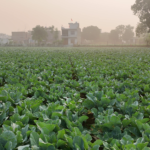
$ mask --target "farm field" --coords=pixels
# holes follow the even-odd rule
[[[0,49],[0,150],[86,150],[150,150],[150,48],[61,48],[1,48]]]

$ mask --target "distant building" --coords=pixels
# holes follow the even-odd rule
[[[0,45],[10,44],[9,43],[9,42],[11,38],[11,36],[4,34],[0,33]]]
[[[35,45],[36,41],[34,40],[33,40],[31,31],[27,32],[12,32],[12,40],[15,45]],[[53,44],[55,41],[60,40],[61,40],[61,32],[59,31],[52,31],[48,28],[45,28],[47,32],[48,36],[46,40],[46,43],[44,44]]]
[[[12,42],[13,40],[14,44],[19,45],[25,45],[29,44],[29,42],[32,37],[31,32],[12,32]]]
[[[69,28],[65,28],[63,27],[61,28],[62,32],[62,37],[63,45],[70,46],[76,45],[81,43],[81,30],[79,26],[79,23],[75,22],[77,23],[69,23]]]

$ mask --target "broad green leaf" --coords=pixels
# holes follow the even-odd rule
[[[148,143],[149,142],[145,143],[141,143],[137,144],[137,149],[140,150],[146,147],[147,147]]]
[[[101,140],[96,140],[92,145],[92,147],[96,145],[100,146],[103,145],[103,141]]]
[[[66,142],[62,140],[59,139],[57,143],[57,147],[60,148],[62,148],[66,146]]]
[[[58,132],[57,139],[63,139],[64,141],[65,130],[64,129],[59,131]]]
[[[38,133],[34,132],[33,131],[30,135],[30,140],[31,146],[37,146],[38,148],[39,144],[39,137]]]
[[[88,119],[88,117],[86,116],[82,116],[80,117],[79,118],[79,122],[82,123]]]
[[[1,137],[8,142],[12,142],[12,149],[14,149],[16,147],[17,143],[17,139],[15,134],[11,131],[4,131],[0,136]]]
[[[17,143],[18,145],[23,142],[23,138],[21,132],[19,131],[17,131],[17,136],[16,134],[17,139]]]
[[[94,145],[91,150],[99,150],[99,147],[101,146],[97,145]]]
[[[75,149],[76,145],[81,149],[79,150],[84,150],[84,143],[83,139],[79,136],[75,136],[73,140],[73,145]]]
[[[134,140],[131,136],[127,135],[126,135],[120,140],[122,141],[120,141],[122,145],[126,145],[131,144],[131,146]]]
[[[25,146],[20,146],[19,145],[18,150],[29,150],[29,145],[23,145]]]
[[[5,146],[6,150],[12,150],[12,142],[10,141],[8,141]]]
[[[93,108],[95,105],[93,101],[89,100],[85,100],[83,103],[83,106],[89,109]]]
[[[54,129],[56,125],[52,124],[48,124],[43,122],[38,122],[36,123],[38,128],[43,134],[48,134],[46,135],[50,134],[50,131],[51,133]]]
[[[67,142],[72,149],[73,147],[73,141],[72,137],[69,136],[65,134],[64,136]]]

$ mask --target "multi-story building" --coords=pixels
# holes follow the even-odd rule
[[[75,22],[77,23],[69,23],[69,28],[63,28],[65,27],[60,28],[62,29],[62,37],[63,45],[70,46],[76,45],[81,43],[81,30],[79,26],[79,23]]]

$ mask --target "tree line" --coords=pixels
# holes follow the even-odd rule
[[[113,44],[129,44],[135,42],[134,33],[134,27],[133,27],[130,25],[119,25],[114,29],[109,32],[102,32],[102,30],[96,26],[92,26],[84,27],[81,33],[83,43],[87,43],[87,44],[91,42],[94,43]],[[134,14],[138,16],[140,21],[137,26],[135,30],[137,39],[139,40],[141,39],[147,43],[148,44],[150,44],[150,0],[136,0],[134,5],[131,6],[131,10],[135,13]],[[37,27],[33,28],[32,33],[33,39],[39,43],[40,43],[46,40],[47,36],[48,36],[46,30],[48,29],[41,26],[35,26]],[[58,29],[54,28],[54,26],[47,28],[54,34],[54,38],[57,42],[58,34]]]
[[[47,27],[45,27],[38,25],[37,26],[33,28],[31,33],[32,35],[32,39],[36,41],[38,45],[41,45],[46,43],[48,39],[48,35],[49,37],[48,33],[51,33],[52,40],[52,44],[58,44],[60,43],[59,38],[59,30],[53,26]]]
[[[130,25],[120,25],[118,26],[114,29],[109,32],[106,32],[102,33],[100,29],[98,27],[94,26],[90,26],[83,29],[82,36],[83,39],[93,41],[95,42],[98,41],[105,44],[110,44],[125,43],[130,44],[130,43],[138,41],[140,44],[140,41],[145,42],[148,46],[150,43],[150,0],[137,0],[134,2],[136,3],[131,6],[131,10],[133,11],[134,15],[136,15],[139,17],[139,21],[140,21],[137,25],[136,29],[135,27],[136,38],[134,38],[134,28]]]
[[[85,42],[87,39],[87,42],[99,43],[108,44],[114,44],[129,43],[133,40],[134,34],[133,30],[134,28],[132,26],[128,25],[120,25],[118,26],[114,29],[109,32],[101,32],[101,28],[100,30],[97,26],[90,26],[83,28],[82,34],[82,38]]]
[[[134,13],[135,16],[136,14],[139,18],[139,22],[140,21],[137,26],[136,29],[136,36],[142,39],[144,39],[148,46],[150,43],[150,0],[136,0],[134,5],[131,6],[131,8]]]

